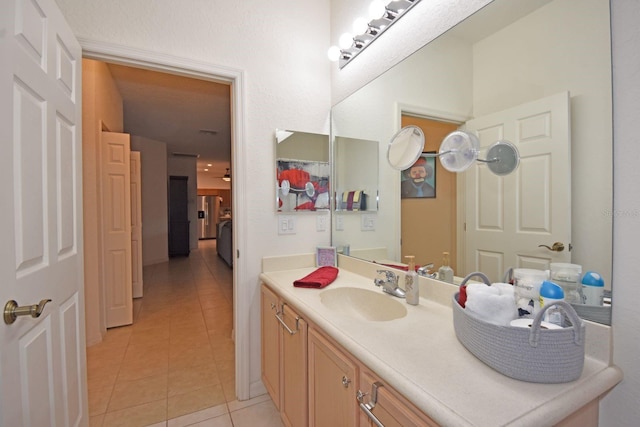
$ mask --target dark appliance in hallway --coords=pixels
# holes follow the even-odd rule
[[[189,226],[190,224],[188,216],[188,177],[184,176],[169,176],[169,256],[188,256],[190,252]]]

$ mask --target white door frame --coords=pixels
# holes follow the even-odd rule
[[[142,50],[114,44],[78,38],[85,58],[206,80],[231,84],[232,117],[231,130],[232,139],[231,156],[233,179],[232,193],[234,218],[233,237],[233,247],[236,251],[233,272],[235,352],[236,395],[239,400],[246,400],[250,398],[250,336],[249,313],[251,301],[250,287],[248,283],[247,266],[239,256],[240,250],[246,248],[246,238],[247,222],[245,201],[246,167],[245,113],[244,71],[155,52]]]

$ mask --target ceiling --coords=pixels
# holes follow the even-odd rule
[[[212,178],[221,178],[231,166],[231,87],[227,84],[113,64],[107,64],[123,100],[124,108],[124,131],[132,135],[145,137],[166,143],[168,156],[178,154],[197,155],[197,172],[199,182],[208,174],[206,181],[210,182]]]

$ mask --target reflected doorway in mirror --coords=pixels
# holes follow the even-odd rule
[[[401,182],[401,198],[436,198],[436,175],[435,158],[427,155],[432,153],[424,152],[414,163],[411,167],[402,171]]]

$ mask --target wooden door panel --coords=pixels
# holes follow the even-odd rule
[[[357,370],[355,363],[340,351],[317,331],[311,328],[309,335],[309,421],[310,427],[339,426],[349,427],[357,425],[357,411],[355,386],[357,382],[356,374]]]
[[[277,409],[280,409],[281,404],[280,391],[280,352],[281,332],[279,324],[275,316],[278,306],[278,299],[275,293],[273,292],[264,285],[261,288],[261,366],[263,382]]]
[[[287,330],[282,330],[282,345],[280,370],[281,386],[281,413],[284,424],[289,427],[305,426],[308,421],[308,396],[307,373],[307,325],[304,319],[300,318],[295,311],[285,304],[282,311],[283,320],[294,333],[290,334]]]

